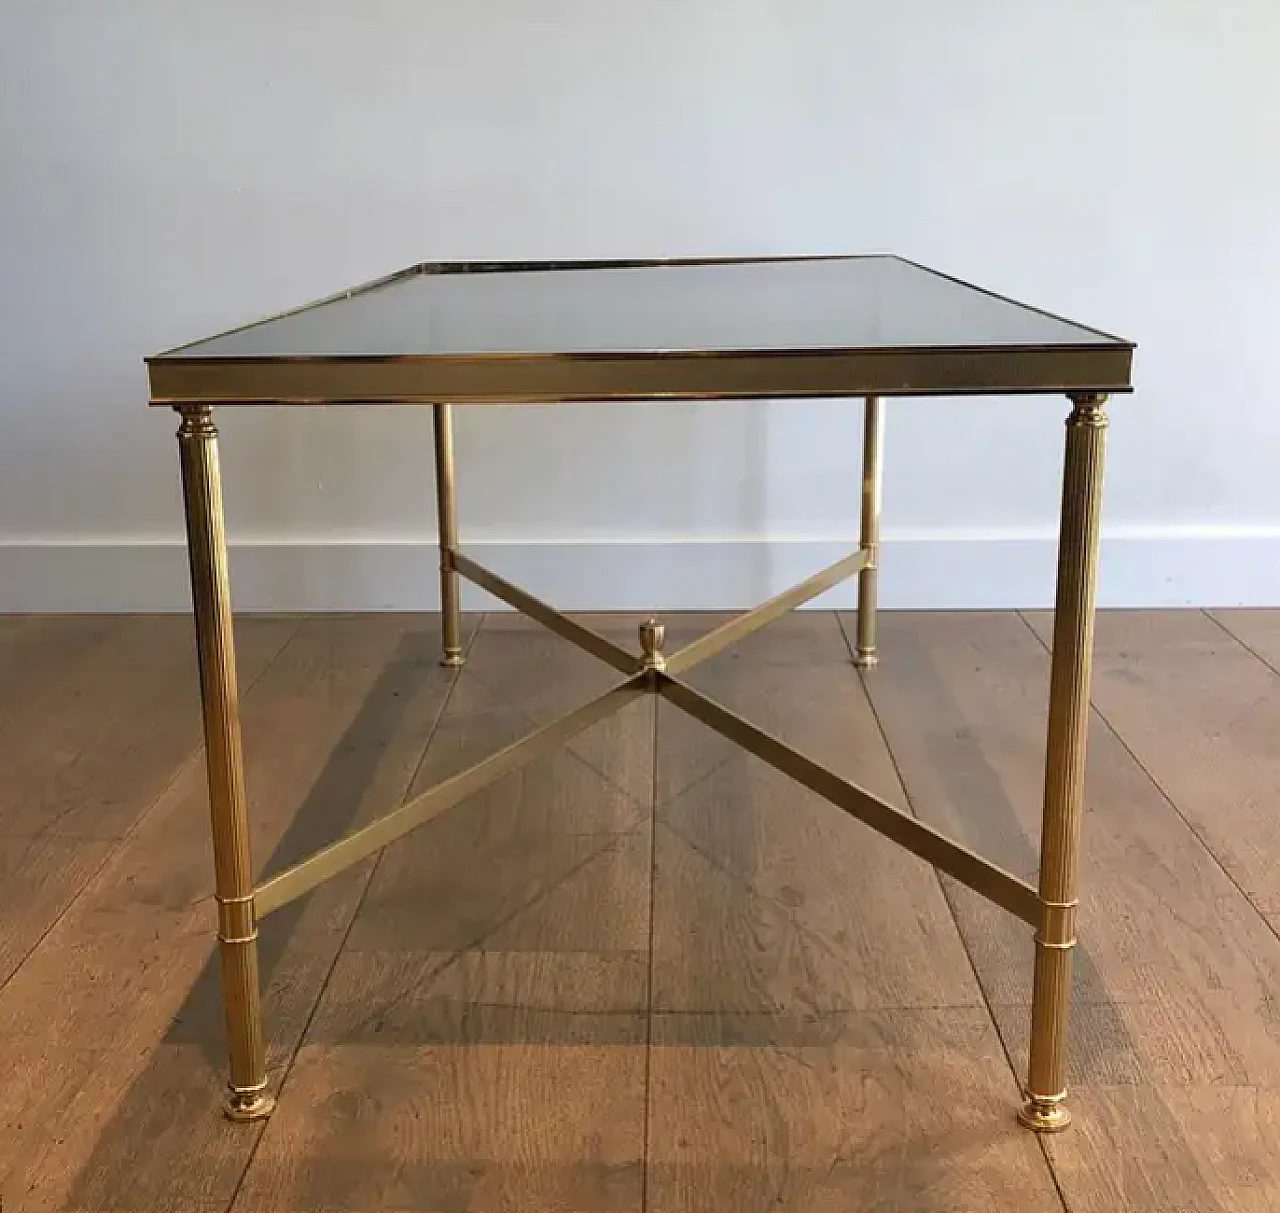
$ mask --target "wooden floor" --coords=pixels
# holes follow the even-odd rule
[[[1280,1209],[1280,612],[1117,613],[1100,619],[1086,814],[1086,881],[1072,1035],[1073,1131],[1042,1142],[1013,1123],[1026,1052],[1031,952],[1029,931],[670,708],[647,698],[265,921],[261,932],[269,1063],[281,1104],[267,1125],[231,1126],[218,1115],[224,1065],[192,638],[184,618],[0,619],[0,1203],[5,1210],[183,1211],[708,1211],[1258,1211]],[[532,625],[499,614],[468,620],[469,662],[460,674],[438,668],[435,619],[387,616],[244,619],[238,627],[254,849],[262,872],[279,869],[608,685],[613,674]],[[697,671],[694,681],[744,714],[1027,878],[1035,872],[1050,620],[1038,614],[890,614],[882,620],[883,665],[863,677],[849,662],[850,619],[816,611],[787,619]],[[668,623],[676,644],[716,622],[687,616]],[[595,624],[629,644],[635,621],[611,616]]]

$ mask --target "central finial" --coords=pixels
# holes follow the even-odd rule
[[[650,618],[640,625],[638,630],[640,642],[644,656],[644,669],[661,671],[665,669],[666,661],[663,651],[665,639],[665,626],[655,618]]]

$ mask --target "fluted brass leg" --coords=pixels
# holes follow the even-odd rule
[[[267,1087],[257,954],[257,933],[239,717],[239,706],[216,430],[208,407],[182,407],[178,433],[199,666],[214,855],[218,934],[229,1057],[229,1095],[224,1109],[230,1120],[247,1121],[267,1117],[275,1106]]]
[[[433,405],[441,587],[442,664],[451,667],[461,666],[464,660],[461,638],[459,575],[452,565],[452,558],[458,544],[455,474],[451,406],[447,404]]]
[[[1100,529],[1100,510],[1106,428],[1105,395],[1077,395],[1067,425],[1052,660],[1039,887],[1041,915],[1036,944],[1027,1100],[1018,1116],[1023,1126],[1048,1133],[1066,1128],[1071,1118],[1066,1104],[1065,1057],[1075,931],[1086,740],[1088,725],[1096,579]]]
[[[876,622],[880,544],[880,522],[882,487],[883,420],[880,397],[871,396],[866,398],[864,406],[864,432],[861,507],[861,546],[868,554],[868,562],[858,577],[857,633],[855,663],[861,666],[872,666],[877,663]]]

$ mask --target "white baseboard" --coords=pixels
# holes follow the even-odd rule
[[[570,610],[739,609],[757,603],[843,555],[850,545],[838,540],[673,541],[486,543],[467,546],[474,557],[557,605]],[[231,559],[235,606],[243,611],[344,611],[437,609],[436,547],[417,540],[353,540],[255,540],[233,544]],[[1119,531],[1104,538],[1099,602],[1109,607],[1280,606],[1280,532],[1280,528],[1180,528]],[[184,546],[178,541],[0,541],[0,612],[183,611],[189,606]],[[882,556],[881,601],[886,608],[989,609],[1052,606],[1054,543],[1052,534],[994,534],[886,537]],[[851,581],[818,600],[821,607],[851,607],[856,599]],[[470,610],[497,606],[484,592],[468,586],[463,603]]]

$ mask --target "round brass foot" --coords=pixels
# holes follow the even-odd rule
[[[456,650],[446,650],[441,657],[440,665],[449,668],[458,668],[464,666],[465,658],[461,649]]]
[[[270,1116],[276,1105],[276,1099],[264,1090],[242,1092],[231,1090],[223,1105],[224,1116],[233,1122],[242,1123],[264,1119]]]
[[[1029,1097],[1018,1113],[1018,1122],[1025,1127],[1039,1133],[1055,1133],[1066,1129],[1071,1123],[1071,1114],[1062,1097],[1047,1100]]]
[[[878,665],[879,661],[878,653],[876,649],[868,649],[858,648],[855,655],[854,664],[860,667],[869,668]]]

